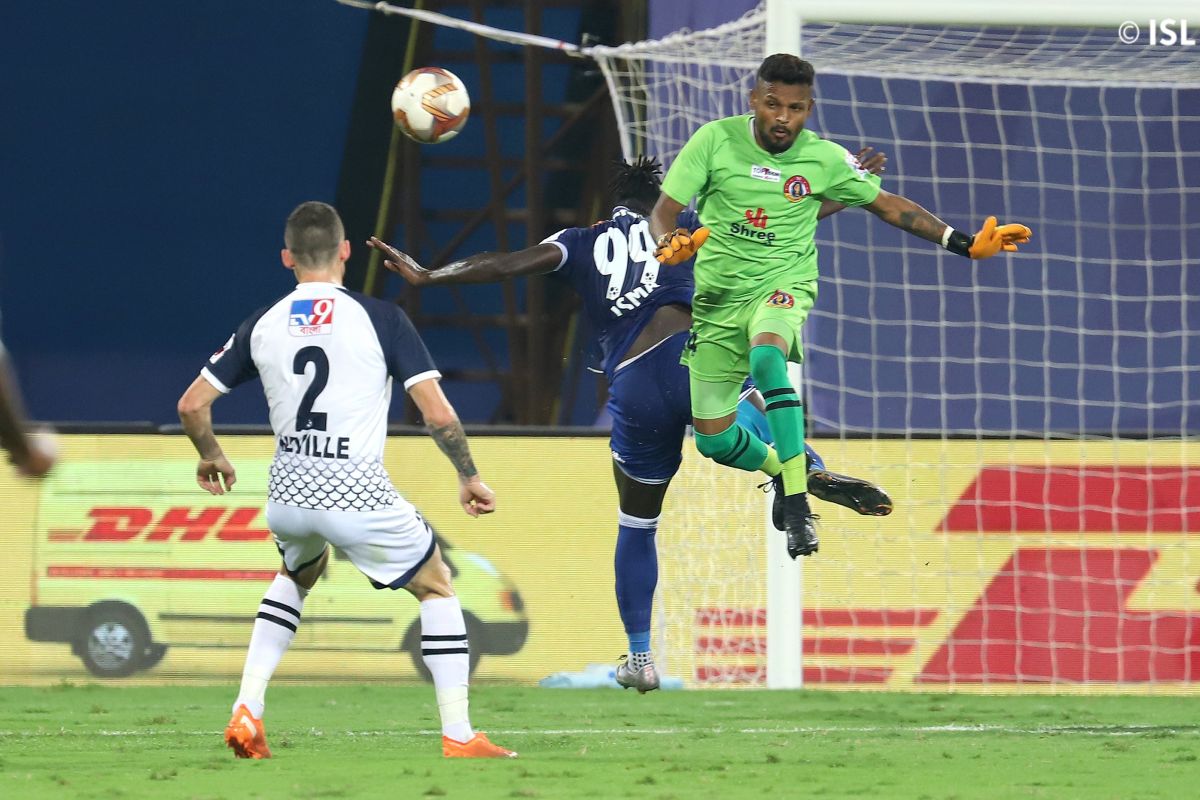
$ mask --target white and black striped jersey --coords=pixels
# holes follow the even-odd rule
[[[261,378],[277,443],[269,480],[269,499],[278,503],[313,509],[374,510],[390,507],[401,501],[382,463],[393,377],[407,389],[420,381],[441,377],[421,339],[405,313],[394,304],[353,292],[333,283],[305,282],[284,298],[248,317],[201,371],[202,377],[223,393],[256,376]]]

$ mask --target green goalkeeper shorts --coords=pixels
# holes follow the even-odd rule
[[[773,333],[792,343],[789,361],[802,362],[801,329],[816,299],[817,281],[810,281],[782,289],[770,288],[735,304],[709,305],[696,298],[693,304],[693,322],[691,335],[680,362],[688,366],[693,387],[693,416],[710,419],[725,416],[736,407],[737,397],[749,372],[750,341],[760,333]],[[706,384],[703,398],[695,397],[697,381]]]

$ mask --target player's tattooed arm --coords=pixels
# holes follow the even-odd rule
[[[947,228],[947,224],[916,203],[904,197],[881,190],[875,200],[864,207],[886,222],[919,237],[934,243],[941,243],[943,235]]]
[[[370,237],[367,245],[383,254],[385,268],[400,275],[413,286],[464,283],[489,283],[526,275],[544,274],[554,271],[560,264],[562,257],[560,249],[553,244],[543,243],[514,253],[494,252],[480,253],[433,270],[423,267],[409,255],[375,237]]]
[[[464,429],[459,421],[456,419],[449,423],[441,426],[428,425],[430,434],[441,450],[446,456],[462,479],[468,479],[479,475],[472,458]]]
[[[445,396],[436,378],[428,378],[411,385],[408,390],[422,417],[431,436],[454,467],[462,481],[479,475],[471,456],[466,435],[454,409]]]
[[[453,408],[446,398],[437,379],[429,378],[411,385],[408,390],[423,418],[432,437],[458,473],[459,501],[466,514],[474,517],[491,513],[496,510],[496,498],[494,493],[481,479],[470,454],[466,435]]]

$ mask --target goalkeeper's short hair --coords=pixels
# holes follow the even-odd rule
[[[812,86],[815,78],[815,71],[811,63],[794,55],[785,53],[778,53],[767,57],[760,66],[757,73],[758,80],[765,83],[782,83],[792,85],[805,85]]]

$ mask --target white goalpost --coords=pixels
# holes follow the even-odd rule
[[[820,227],[821,295],[805,330],[807,417],[830,469],[870,477],[890,490],[898,508],[888,519],[863,518],[820,503],[822,551],[799,568],[783,554],[782,536],[764,524],[750,481],[690,456],[671,491],[660,532],[659,637],[668,670],[695,686],[983,688],[1191,690],[1193,657],[1200,681],[1200,641],[1192,635],[1200,554],[1186,541],[1200,526],[1200,329],[1200,269],[1200,48],[1182,43],[1200,32],[1200,7],[1162,4],[1050,4],[1025,0],[1002,7],[979,3],[771,0],[723,26],[610,48],[591,48],[611,88],[626,156],[648,153],[670,160],[697,126],[745,110],[754,71],[767,53],[794,52],[814,63],[818,74],[812,129],[852,150],[868,144],[890,155],[883,187],[915,200],[956,226],[973,230],[988,213],[1034,227],[1034,243],[1017,255],[975,265],[881,224],[862,211],[844,211]]]

